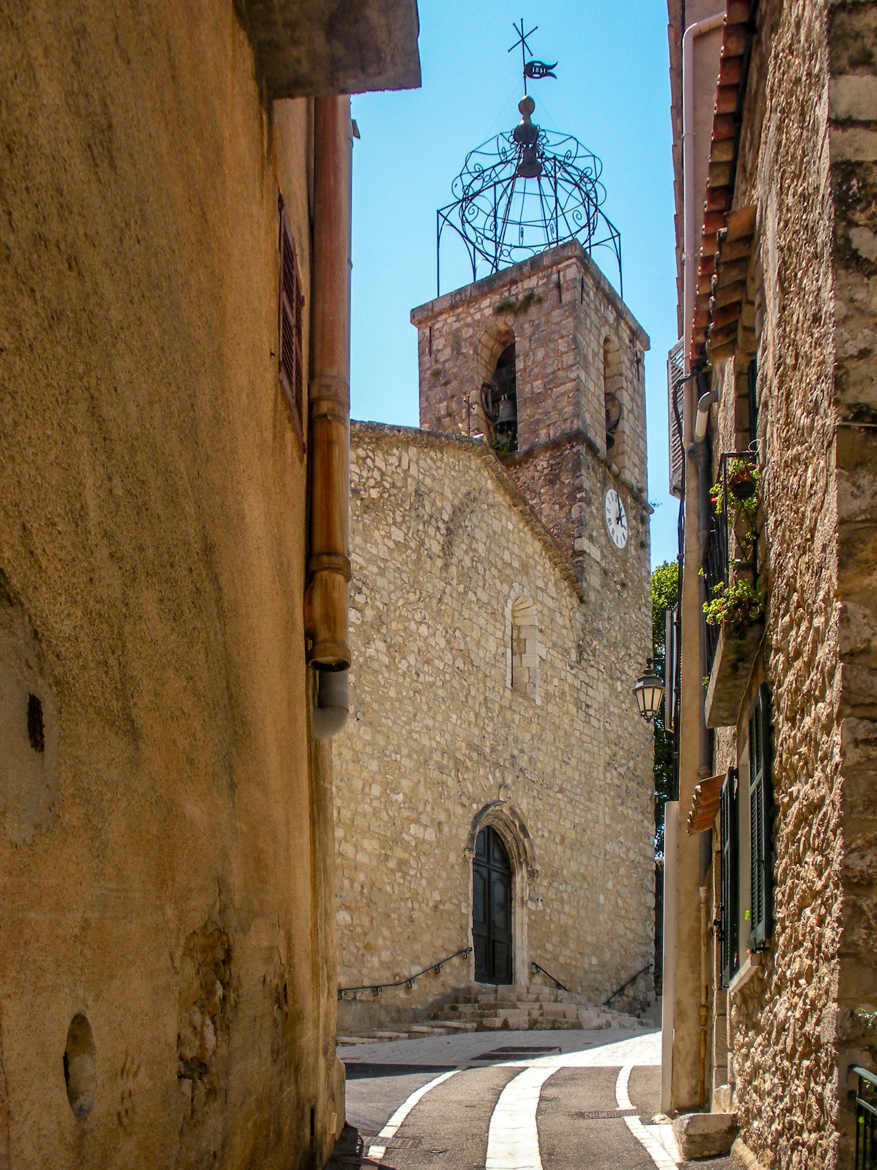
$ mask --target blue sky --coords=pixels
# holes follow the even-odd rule
[[[354,418],[417,426],[418,418],[416,332],[409,322],[409,309],[435,296],[435,210],[450,200],[450,186],[468,151],[498,131],[511,129],[519,119],[517,104],[522,92],[520,51],[506,52],[516,37],[512,24],[523,17],[528,28],[539,25],[530,42],[534,58],[557,63],[557,77],[528,83],[537,105],[533,120],[547,129],[571,132],[604,161],[605,212],[621,231],[625,300],[652,340],[645,360],[649,446],[649,498],[656,507],[652,520],[652,564],[675,557],[677,503],[667,492],[666,352],[676,339],[672,176],[670,142],[666,9],[661,0],[617,0],[613,5],[544,0],[529,11],[499,0],[419,0],[422,85],[420,90],[355,96],[352,110],[362,136],[354,148],[354,187],[351,412]],[[471,280],[464,252],[449,237],[442,247],[442,292]],[[613,258],[594,256],[614,282]]]

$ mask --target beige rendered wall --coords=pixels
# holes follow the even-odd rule
[[[292,222],[305,290],[309,280],[308,183],[311,119],[306,101],[260,104],[251,47],[229,3],[199,0],[188,5],[3,4],[0,14],[4,98],[0,355],[0,679],[4,713],[0,731],[0,935],[0,1165],[17,1167],[294,1167],[320,1165],[344,1107],[334,1087],[332,940],[324,905],[330,846],[328,754],[310,760],[302,621],[305,462],[277,381],[277,197],[282,192]]]
[[[603,650],[605,630],[565,559],[527,508],[485,443],[368,424],[352,424],[351,719],[336,743],[340,982],[346,986],[398,980],[471,943],[471,840],[473,820],[487,805],[498,804],[528,830],[531,855],[514,876],[522,917],[516,923],[516,979],[529,980],[528,961],[537,960],[570,988],[600,1002],[651,959],[654,880],[649,730],[635,712],[629,685],[618,692],[617,665]],[[509,687],[510,604],[527,596],[535,604],[541,645],[538,699]],[[471,960],[458,960],[407,990],[385,992],[378,1007],[385,1017],[419,1008],[473,978]],[[364,1006],[342,1004],[343,1017],[353,1022],[374,1000]]]

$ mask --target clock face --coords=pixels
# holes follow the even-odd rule
[[[616,547],[620,549],[626,545],[628,537],[628,525],[626,513],[619,493],[611,487],[605,494],[605,515],[607,530],[610,538]]]

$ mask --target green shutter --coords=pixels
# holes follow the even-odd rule
[[[720,805],[721,865],[720,941],[721,945],[722,984],[726,988],[739,966],[738,925],[739,905],[738,882],[737,801],[737,770],[731,766],[723,782]]]
[[[758,693],[750,721],[750,795],[749,806],[751,891],[750,900],[750,950],[763,949],[772,932],[773,861],[771,751],[771,709],[769,688],[763,684]]]

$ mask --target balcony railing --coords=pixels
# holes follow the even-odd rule
[[[877,1170],[877,1075],[857,1065],[852,1071],[858,1078],[856,1097],[856,1129],[855,1170]]]
[[[755,453],[750,450],[726,452],[720,456],[718,477],[710,492],[710,507],[712,523],[708,535],[703,570],[707,602],[723,590],[727,590],[739,576],[745,576],[756,588],[757,538],[753,505],[747,502],[756,496],[758,475]],[[721,630],[721,625],[706,623],[707,671],[712,668]]]
[[[706,686],[704,712],[708,728],[733,725],[736,721],[743,692],[763,636],[763,599],[758,588],[757,572],[758,490],[760,471],[754,450],[721,454],[717,479],[710,489],[710,505],[712,520],[702,572],[705,582],[704,618]]]

